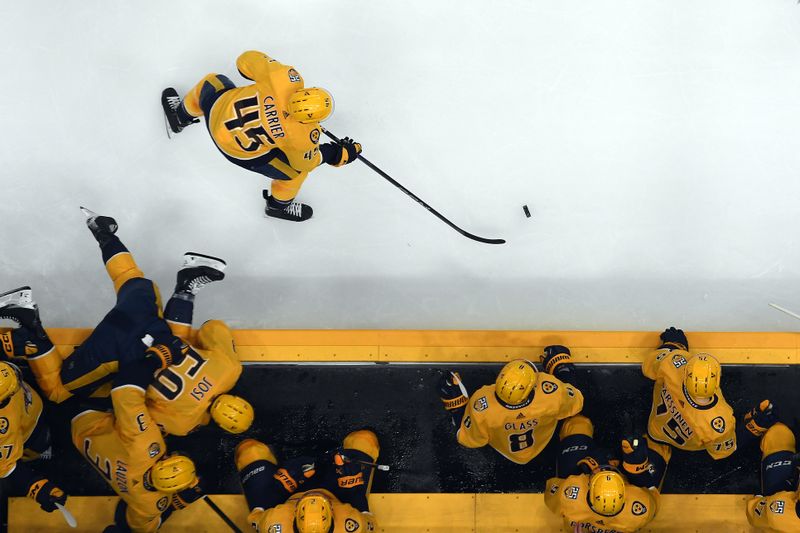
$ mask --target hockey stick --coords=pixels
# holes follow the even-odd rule
[[[370,168],[414,200],[423,207],[455,230],[466,237],[479,242],[490,244],[503,244],[507,241],[503,239],[491,239],[478,236],[468,232],[462,229],[456,225],[391,177],[360,154],[356,157]],[[321,127],[323,133],[336,142],[340,141],[334,134]]]
[[[243,533],[229,517],[206,495],[202,498],[229,527],[236,533]]]

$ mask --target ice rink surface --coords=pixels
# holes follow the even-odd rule
[[[113,303],[113,293],[78,205],[118,218],[121,236],[147,274],[169,292],[183,252],[190,250],[222,256],[229,262],[226,281],[206,289],[198,299],[196,323],[212,316],[246,328],[660,329],[673,324],[688,330],[796,330],[799,322],[768,307],[770,301],[800,312],[800,135],[800,6],[793,0],[479,1],[475,0],[337,1],[49,1],[0,2],[0,148],[2,201],[1,289],[32,285],[47,327],[93,326]],[[465,229],[489,237],[507,238],[502,247],[475,243],[453,232],[361,163],[313,171],[298,197],[315,208],[313,220],[299,224],[264,218],[261,191],[267,180],[226,162],[200,124],[168,141],[159,102],[160,91],[171,84],[182,94],[208,72],[219,72],[244,85],[234,66],[238,53],[257,48],[300,70],[307,83],[331,90],[337,111],[323,126],[364,143],[364,155]]]

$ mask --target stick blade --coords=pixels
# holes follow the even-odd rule
[[[68,525],[72,528],[77,528],[77,522],[75,518],[72,514],[67,508],[60,504],[56,502],[56,507],[61,513]]]

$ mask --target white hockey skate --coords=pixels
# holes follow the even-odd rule
[[[190,293],[194,295],[207,284],[224,279],[224,271],[227,266],[226,262],[222,259],[194,252],[188,252],[184,254],[184,262],[177,274],[177,280],[175,293]]]

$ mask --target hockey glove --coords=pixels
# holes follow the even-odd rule
[[[160,361],[160,368],[163,369],[172,364],[178,365],[182,362],[189,348],[179,337],[173,337],[164,343],[154,344],[145,351],[145,358],[155,358]]]
[[[292,494],[296,492],[307,480],[315,475],[315,464],[312,462],[298,462],[284,467],[278,468],[273,476],[284,488],[288,493]]]
[[[744,415],[744,421],[746,429],[756,437],[760,437],[764,435],[769,428],[777,422],[777,418],[773,404],[768,400],[763,400],[760,404],[754,407]]]
[[[343,450],[339,449],[333,456],[333,460],[337,477],[337,485],[343,489],[349,489],[364,484],[363,470],[364,465],[360,462],[348,456],[344,455]]]
[[[636,475],[647,472],[650,466],[648,455],[648,449],[645,440],[638,438],[623,439],[621,445],[623,456],[623,468],[627,473]]]
[[[320,146],[320,150],[322,154],[323,161],[328,164],[337,167],[345,165],[357,159],[358,154],[362,152],[361,144],[347,137],[336,142],[326,143]]]
[[[689,349],[688,341],[683,331],[674,327],[670,327],[660,334],[660,338],[662,342],[658,349],[666,348],[671,349],[678,349],[686,351]]]
[[[468,395],[458,372],[447,372],[440,377],[438,388],[440,396],[446,410],[451,411],[457,410],[462,408],[468,403]]]
[[[600,471],[601,467],[597,460],[590,456],[587,456],[577,462],[578,467],[586,474],[592,474]]]
[[[540,361],[543,365],[545,372],[553,375],[562,370],[567,370],[574,371],[574,365],[571,361],[571,352],[567,347],[560,345],[551,345],[544,348],[544,354],[540,357]]]
[[[66,503],[67,495],[58,487],[53,483],[46,479],[42,479],[33,483],[30,487],[28,492],[28,496],[36,501],[45,512],[54,512],[57,508],[56,503],[63,505]]]
[[[205,493],[200,483],[199,477],[197,478],[193,485],[172,495],[172,506],[177,510],[182,509],[193,503],[204,496]]]

